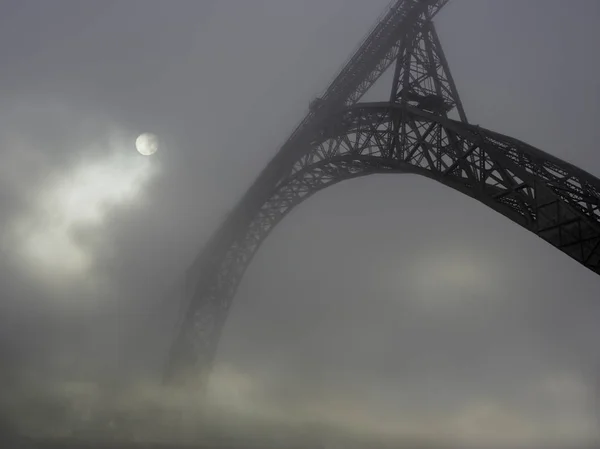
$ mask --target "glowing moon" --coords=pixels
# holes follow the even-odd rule
[[[156,135],[149,133],[143,133],[136,138],[135,144],[137,151],[141,154],[145,156],[149,156],[154,154],[158,149],[158,140]]]

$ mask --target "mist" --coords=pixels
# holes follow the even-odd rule
[[[7,432],[43,439],[68,437],[172,442],[263,441],[288,445],[405,445],[503,447],[579,447],[599,440],[599,277],[484,205],[430,180],[411,175],[371,176],[330,187],[293,210],[266,240],[244,276],[226,324],[205,397],[196,386],[166,389],[160,382],[169,349],[183,316],[185,270],[212,234],[386,7],[388,0],[200,0],[159,1],[30,0],[5,4],[0,29],[0,55],[4,67],[0,83],[0,376],[0,421]],[[600,41],[600,2],[539,0],[528,1],[452,0],[434,20],[469,120],[524,141],[599,176],[600,92],[595,42]],[[146,131],[158,135],[159,152],[147,158],[135,152],[135,138]],[[382,79],[367,95],[369,100],[388,100],[389,88]]]

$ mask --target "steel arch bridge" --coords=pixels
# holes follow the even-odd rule
[[[166,384],[193,380],[206,384],[217,348],[219,338],[240,280],[260,245],[278,223],[296,206],[320,190],[348,179],[380,173],[411,173],[425,176],[470,196],[532,232],[595,273],[600,274],[600,180],[587,172],[516,139],[469,124],[433,23],[432,18],[449,0],[396,0],[390,6],[322,96],[312,102],[308,113],[206,245],[188,272],[189,304],[179,333],[172,347],[164,376]],[[360,99],[392,64],[394,72],[389,97],[384,102],[358,103]]]

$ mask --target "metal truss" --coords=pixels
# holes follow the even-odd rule
[[[600,180],[580,169],[518,140],[469,124],[431,19],[447,1],[399,0],[393,4],[321,98],[312,104],[309,113],[215,233],[188,272],[190,300],[179,335],[172,348],[165,376],[165,382],[206,382],[229,309],[242,276],[261,244],[277,224],[296,206],[320,190],[347,179],[382,173],[411,173],[423,175],[472,197],[532,232],[589,269],[600,274]],[[389,101],[374,103],[356,103],[388,67],[396,62]],[[448,118],[454,112],[459,120]]]

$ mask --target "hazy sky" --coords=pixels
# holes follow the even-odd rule
[[[387,5],[388,0],[103,0],[5,0],[0,2],[0,349],[2,370],[71,382],[158,376],[173,332],[179,305],[173,292],[195,254],[300,119]],[[285,411],[359,429],[424,435],[455,436],[468,440],[587,439],[595,434],[598,421],[593,396],[599,384],[600,278],[533,235],[480,204],[430,180],[410,175],[365,178],[335,185],[300,206],[273,232],[246,273],[222,339],[210,392],[235,407]],[[596,56],[600,33],[600,2],[593,0],[452,0],[436,18],[437,28],[470,121],[520,139],[599,175],[600,62]],[[141,131],[155,132],[161,140],[160,151],[149,159],[136,154],[132,142]],[[386,86],[376,86],[368,99],[386,99]]]

